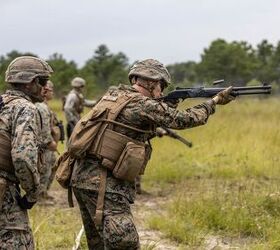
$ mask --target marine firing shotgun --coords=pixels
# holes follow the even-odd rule
[[[210,98],[214,96],[221,91],[226,89],[225,87],[217,88],[194,87],[185,88],[177,87],[176,89],[170,92],[165,96],[158,98],[157,100],[169,101],[170,102],[178,100],[183,100],[189,98]],[[271,94],[271,85],[259,85],[261,86],[239,87],[233,87],[231,94],[233,96],[246,95]]]

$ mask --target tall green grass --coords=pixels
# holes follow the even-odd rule
[[[280,101],[277,99],[242,99],[225,106],[218,106],[215,114],[209,119],[208,123],[204,126],[181,131],[177,132],[182,136],[192,141],[194,146],[191,150],[178,141],[167,137],[153,140],[153,145],[154,153],[145,176],[145,181],[152,184],[156,181],[163,184],[172,183],[187,179],[191,177],[224,178],[257,177],[279,177],[280,173],[280,133],[279,129],[280,113],[279,105]]]
[[[168,138],[154,140],[154,154],[144,179],[146,188],[151,188],[157,183],[161,189],[170,193],[171,199],[163,215],[156,215],[148,221],[151,227],[165,232],[168,236],[178,241],[191,246],[203,246],[204,242],[208,235],[220,235],[242,240],[248,239],[248,249],[280,249],[280,155],[280,141],[279,130],[280,112],[278,99],[253,99],[249,98],[236,101],[224,107],[218,107],[215,115],[210,118],[208,125],[198,128],[183,131],[179,134],[191,140],[195,146],[190,150],[183,145]],[[162,216],[166,216],[166,220],[162,220]]]

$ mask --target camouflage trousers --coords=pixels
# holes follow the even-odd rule
[[[49,189],[51,185],[55,175],[55,171],[54,166],[56,160],[56,156],[55,152],[48,150],[47,150],[44,155],[44,163],[41,167],[39,171],[40,173],[40,179],[41,191],[42,193],[45,192]]]
[[[34,247],[33,238],[31,230],[28,231],[16,230],[0,229],[0,250],[31,250],[35,249]]]
[[[105,195],[103,215],[103,224],[102,228],[98,230],[95,225],[94,220],[98,192],[91,190],[77,188],[73,188],[74,193],[79,205],[87,239],[88,247],[91,250],[111,250],[115,249],[130,250],[135,250],[140,249],[139,237],[132,216],[129,203],[127,199],[121,195],[112,193],[106,193]]]
[[[8,184],[5,191],[3,203],[0,209],[0,250],[34,250],[34,244],[33,239],[32,232],[29,226],[29,221],[27,211],[20,208],[17,203],[16,197],[19,193],[18,188],[13,184]]]

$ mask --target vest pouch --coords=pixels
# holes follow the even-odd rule
[[[54,168],[56,168],[57,169],[56,174],[56,179],[60,185],[64,188],[68,188],[70,184],[72,174],[74,165],[75,163],[75,158],[71,157],[71,156],[67,150],[65,153],[58,158],[55,164]]]
[[[11,149],[12,151],[11,144],[11,140],[7,133],[2,133],[4,132],[0,133],[0,163],[1,161],[0,169],[6,172],[14,175],[15,170],[14,169],[11,154]]]
[[[98,143],[98,147],[93,147],[93,151],[89,150],[88,152],[89,154],[93,154],[102,159],[102,165],[111,170],[115,167],[115,163],[118,161],[128,142],[130,142],[132,139],[124,135],[110,129],[106,129],[103,134],[102,138]]]
[[[6,190],[7,186],[7,182],[6,179],[0,177],[0,212],[2,209],[3,203]]]
[[[137,144],[136,144],[132,142],[128,142],[125,147],[120,156],[113,170],[113,175],[117,178],[128,181],[133,182],[138,175],[144,171],[141,169],[145,168],[145,145]]]

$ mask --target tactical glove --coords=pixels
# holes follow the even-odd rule
[[[214,102],[218,105],[224,105],[235,99],[235,97],[231,95],[232,90],[232,86],[229,87],[222,91],[217,94],[213,99]]]
[[[170,101],[172,100],[168,101],[164,102],[170,107],[176,109],[178,106],[180,102],[179,100],[175,99],[174,100]]]
[[[22,197],[18,196],[17,199],[18,204],[21,208],[25,210],[27,209],[31,209],[34,205],[37,202],[29,202],[26,197],[26,195],[25,195]]]

